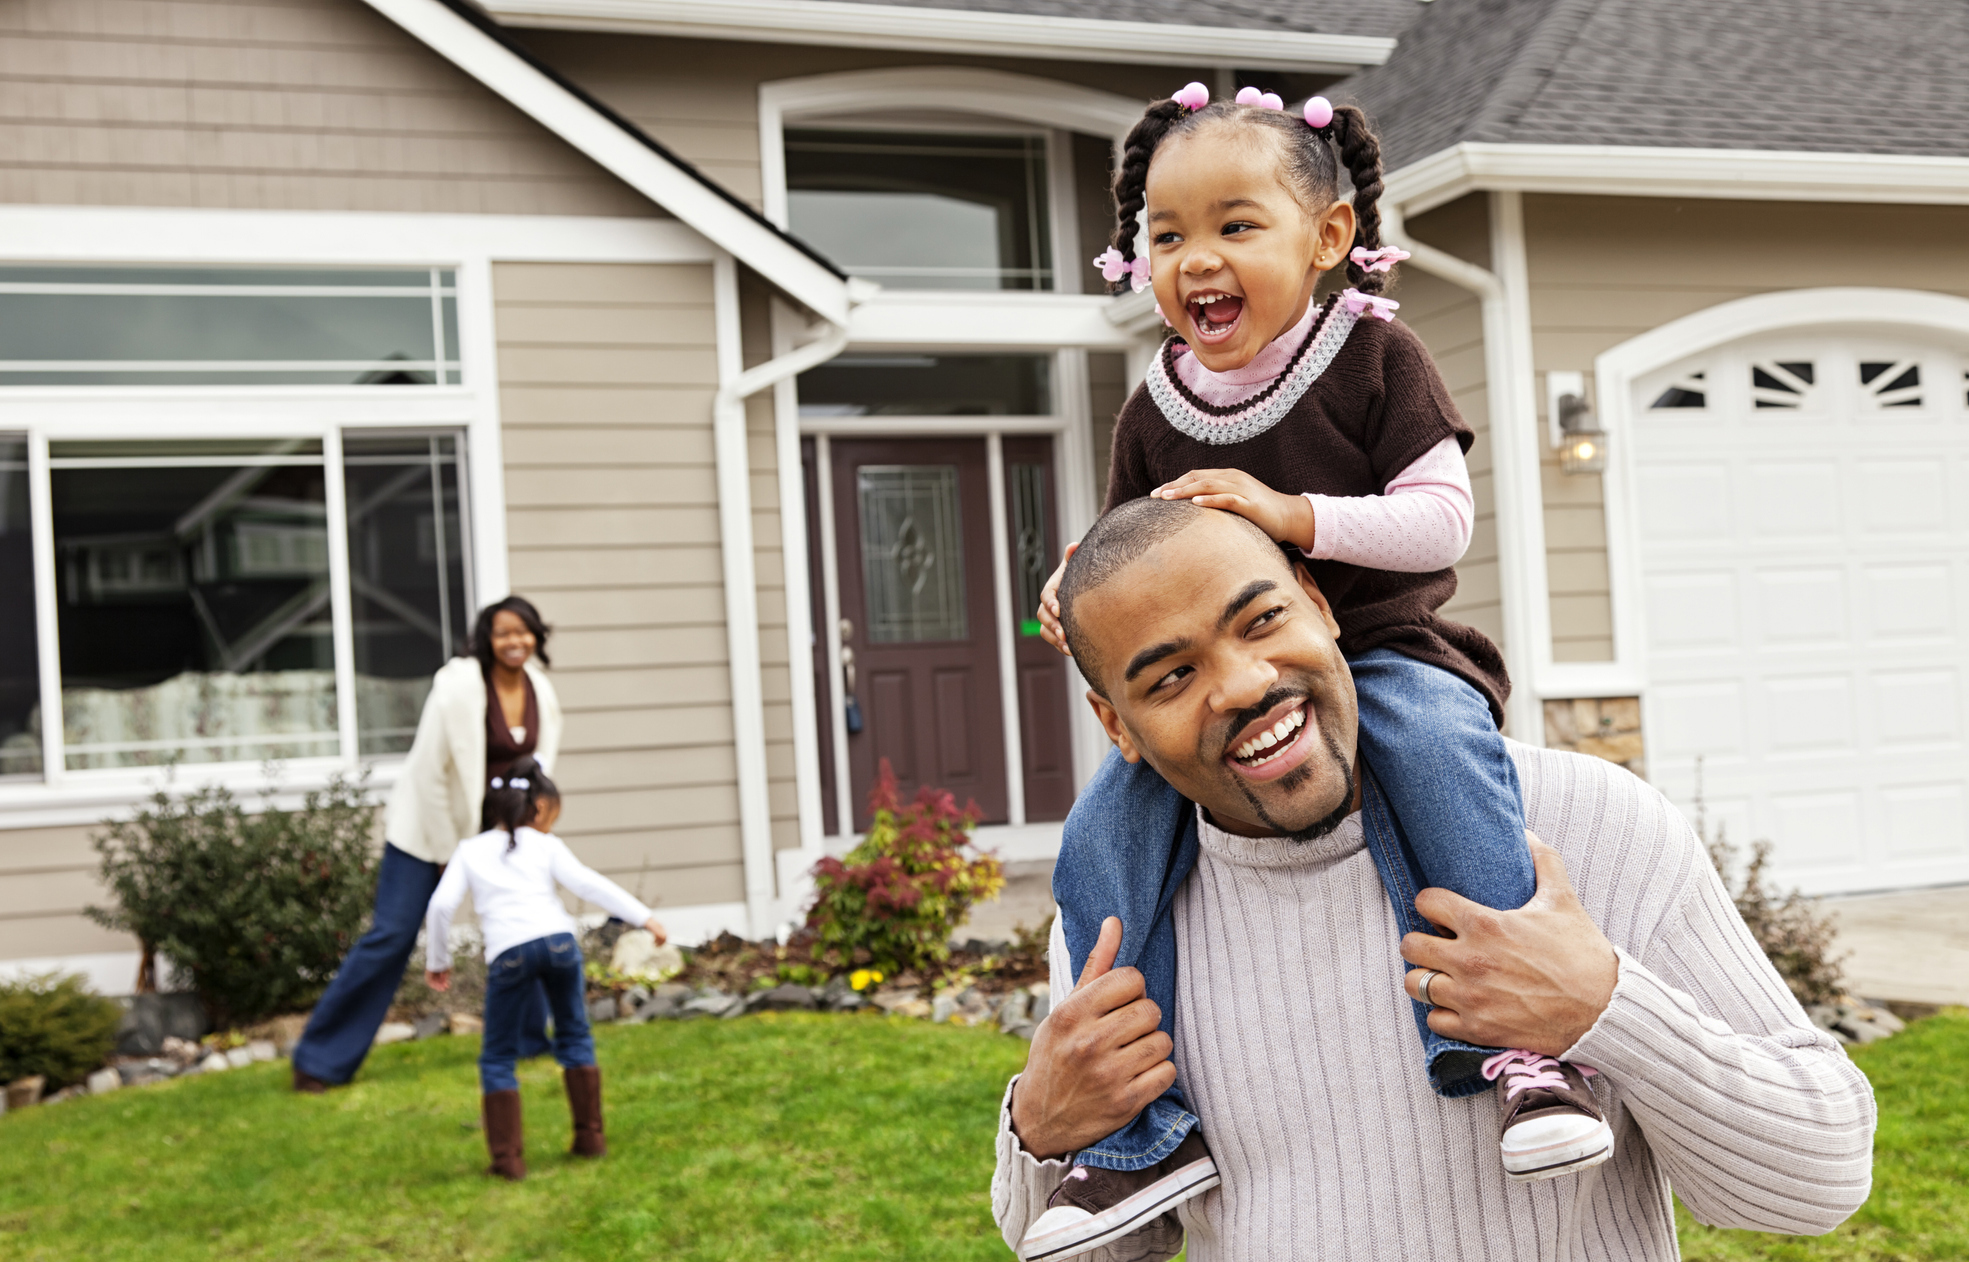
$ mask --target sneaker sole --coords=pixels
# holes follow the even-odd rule
[[[1058,1262],[1091,1251],[1133,1231],[1176,1206],[1222,1184],[1213,1160],[1208,1157],[1183,1167],[1109,1209],[1081,1223],[1055,1231],[1036,1240],[1022,1241],[1017,1255],[1024,1262]]]
[[[1563,1144],[1504,1157],[1506,1178],[1515,1183],[1542,1181],[1596,1166],[1610,1158],[1615,1147],[1610,1127],[1603,1121],[1597,1130],[1579,1139]],[[1514,1163],[1527,1168],[1514,1169]]]

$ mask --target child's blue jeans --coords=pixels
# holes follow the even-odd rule
[[[591,1066],[597,1063],[586,1009],[582,954],[573,935],[564,933],[534,939],[504,951],[488,965],[483,1037],[479,1066],[483,1092],[517,1089],[516,1064],[528,998],[537,983],[545,990],[553,1021],[555,1058],[563,1068]]]
[[[1501,911],[1522,907],[1536,890],[1516,771],[1482,694],[1468,681],[1385,648],[1349,658],[1359,702],[1359,738],[1365,839],[1403,932],[1436,932],[1414,909],[1416,893],[1437,886]],[[1161,1029],[1173,1036],[1177,948],[1170,906],[1198,856],[1196,809],[1150,767],[1111,752],[1070,813],[1052,882],[1074,977],[1078,976],[1108,915],[1121,917],[1124,935],[1115,965],[1137,967],[1162,1015]],[[1074,1155],[1077,1163],[1119,1170],[1147,1169],[1171,1154],[1197,1122],[1177,1084],[1119,1131]],[[1443,1037],[1427,1027],[1425,1005],[1412,1005],[1432,1086],[1446,1097],[1466,1096],[1490,1087],[1478,1071],[1491,1050]]]

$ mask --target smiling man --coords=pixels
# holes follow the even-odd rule
[[[1138,500],[1114,508],[1084,539],[1061,585],[1062,617],[1100,719],[1124,759],[1151,767],[1195,805],[1196,869],[1171,892],[1174,994],[1151,1000],[1136,968],[1114,968],[1120,923],[1107,923],[1075,987],[1062,928],[1053,931],[1054,1008],[1004,1099],[992,1198],[999,1227],[1015,1249],[1045,1209],[1075,1150],[1116,1130],[1180,1080],[1209,1137],[1221,1185],[1089,1257],[1138,1259],[1215,1258],[1676,1258],[1670,1186],[1703,1222],[1772,1232],[1829,1231],[1867,1197],[1874,1112],[1868,1084],[1833,1040],[1812,1025],[1749,935],[1690,828],[1658,794],[1624,771],[1593,759],[1512,745],[1534,841],[1539,893],[1520,911],[1496,912],[1437,889],[1420,893],[1415,908],[1455,938],[1402,933],[1369,851],[1360,806],[1377,801],[1357,757],[1355,692],[1326,601],[1304,570],[1243,518],[1178,501]],[[1595,1068],[1594,1095],[1619,1141],[1611,1161],[1546,1182],[1510,1183],[1496,1160],[1496,1106],[1486,1099],[1439,1097],[1413,1051],[1411,1003],[1427,980],[1435,1032],[1475,1044],[1527,1049]]]

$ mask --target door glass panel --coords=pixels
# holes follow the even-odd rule
[[[867,594],[870,640],[879,644],[968,639],[957,472],[954,465],[868,465],[857,470],[861,531],[861,548]]]
[[[0,590],[9,594],[4,611],[0,611],[0,776],[38,775],[42,772],[36,615],[25,437],[0,435]]]
[[[456,435],[348,435],[344,442],[359,749],[364,756],[407,752],[435,671],[462,648],[471,617],[461,504],[461,443]]]
[[[1021,637],[1041,635],[1041,626],[1035,614],[1039,607],[1044,585],[1050,573],[1047,562],[1045,507],[1045,465],[1014,463],[1007,467],[1016,548],[1014,578]]]
[[[70,769],[335,755],[338,751],[323,460],[318,440],[257,442],[51,443],[51,479],[65,742]]]
[[[1045,137],[1028,134],[929,133],[799,129],[786,132],[785,153],[790,229],[852,272],[897,289],[1049,290],[1054,287],[1048,226]]]
[[[801,417],[992,415],[1051,415],[1050,355],[966,355],[894,354],[890,355],[843,355],[803,374],[798,378],[799,410]]]

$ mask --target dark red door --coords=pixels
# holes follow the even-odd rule
[[[1069,661],[1043,641],[1035,614],[1044,584],[1058,563],[1060,551],[1055,473],[1051,438],[1006,438],[1003,445],[1016,642],[1015,659],[1018,683],[1026,814],[1030,822],[1062,821],[1070,811],[1075,795],[1068,707],[1080,703],[1080,677]]]
[[[905,797],[925,783],[977,802],[987,823],[1007,818],[1006,773],[999,690],[985,444],[983,440],[840,441],[831,445],[843,645],[851,651],[853,683],[845,689],[849,715],[848,749],[857,830],[870,823],[866,797],[882,757],[890,761]]]

